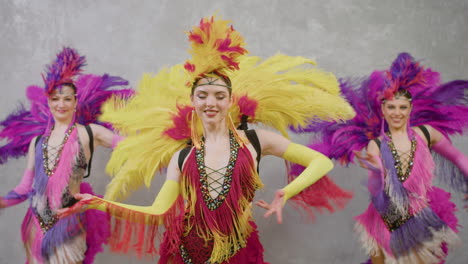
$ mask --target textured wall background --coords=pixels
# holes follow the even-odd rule
[[[25,101],[25,88],[32,84],[42,85],[41,72],[63,45],[69,45],[78,49],[88,60],[86,72],[99,74],[104,72],[125,77],[135,87],[143,72],[156,72],[164,66],[182,62],[189,57],[186,51],[188,46],[184,32],[197,23],[201,17],[211,15],[216,11],[225,18],[233,21],[235,28],[245,36],[250,54],[266,57],[280,51],[289,55],[300,55],[316,59],[320,66],[340,76],[356,76],[368,74],[374,69],[386,69],[399,52],[406,51],[441,73],[444,80],[468,78],[468,0],[441,1],[437,0],[390,1],[374,0],[333,0],[321,1],[301,0],[258,0],[212,1],[150,0],[54,1],[0,0],[0,77],[1,81],[0,114],[1,120],[16,107],[19,101]],[[365,171],[354,166],[345,170],[337,165],[332,174],[339,184],[354,191],[355,197],[346,209],[331,216],[326,214],[318,217],[314,224],[308,224],[291,208],[286,208],[284,225],[277,225],[273,219],[262,219],[262,210],[256,209],[255,214],[264,246],[266,259],[272,263],[358,263],[366,258],[353,231],[353,216],[363,211],[368,203],[367,193],[360,183],[365,177]],[[26,203],[4,211],[0,217],[0,264],[24,263],[24,254],[19,233],[20,226],[26,207]],[[282,162],[275,158],[265,158],[261,164],[261,175],[266,185],[265,190],[258,193],[258,198],[271,199],[275,190],[284,185]],[[4,194],[18,183],[26,162],[21,158],[1,167],[0,194]],[[109,180],[103,173],[110,151],[99,149],[95,157],[91,182],[101,194]],[[457,264],[466,263],[468,258],[468,230],[464,229],[460,234],[465,243],[451,253],[447,263]],[[130,257],[106,253],[97,256],[96,263],[155,263]],[[131,203],[150,204],[160,185],[160,181],[156,181],[151,190],[142,190],[131,198]],[[464,153],[468,155],[468,137],[458,138],[453,140]],[[460,224],[466,225],[468,217],[466,212],[459,212]],[[297,142],[306,143],[309,136],[294,137]],[[462,206],[461,195],[455,194],[453,199]]]

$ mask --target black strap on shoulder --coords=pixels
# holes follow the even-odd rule
[[[178,163],[179,170],[182,171],[182,169],[183,163],[188,154],[189,154],[192,147],[191,146],[187,146],[179,152]]]
[[[431,141],[430,134],[428,130],[424,125],[421,125],[417,127],[423,132],[423,133],[427,141],[429,147],[431,143]]]
[[[257,163],[257,172],[259,169],[259,164],[261,157],[261,147],[260,142],[256,133],[255,130],[251,129],[252,130],[244,130],[247,137],[257,153],[257,159],[256,157]],[[192,147],[191,146],[187,146],[187,147],[183,149],[179,152],[178,163],[179,170],[182,171],[182,169],[183,163],[188,154],[189,154]]]
[[[377,145],[380,150],[381,144],[381,143],[380,139],[376,138],[372,140],[377,144]]]
[[[254,129],[250,129],[248,130],[244,130],[245,133],[250,142],[256,151],[257,153],[257,172],[259,169],[259,165],[261,157],[261,147],[260,142],[256,133]]]
[[[42,136],[43,135],[40,135],[36,137],[34,145],[35,145],[36,147],[39,142]]]
[[[85,126],[89,139],[90,157],[89,162],[87,167],[88,171],[87,175],[84,176],[84,178],[86,178],[90,176],[90,172],[91,168],[93,155],[94,149],[94,138],[92,130],[90,126],[88,125]]]

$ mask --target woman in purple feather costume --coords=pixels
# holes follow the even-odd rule
[[[451,144],[447,136],[454,134],[462,134],[468,127],[468,100],[467,95],[468,81],[457,80],[441,85],[438,73],[422,66],[406,53],[400,53],[388,71],[377,71],[357,86],[350,81],[343,81],[341,87],[347,99],[353,106],[357,114],[355,118],[344,123],[330,122],[317,123],[302,130],[319,133],[319,140],[314,142],[311,147],[346,165],[353,162],[354,156],[358,157],[361,165],[369,170],[368,187],[371,203],[364,213],[356,217],[356,229],[370,258],[367,263],[425,263],[444,263],[449,247],[459,241],[457,234],[458,220],[455,215],[456,207],[450,200],[450,193],[432,185],[435,174],[443,179],[456,190],[467,193],[468,158]],[[367,146],[367,151],[364,155],[357,152]]]
[[[27,94],[32,106],[29,111],[22,107],[1,123],[0,139],[6,139],[8,143],[0,148],[0,164],[4,163],[11,157],[20,157],[27,154],[27,166],[20,184],[6,195],[0,198],[0,209],[15,205],[28,199],[30,204],[22,225],[22,235],[27,257],[26,263],[92,263],[96,253],[102,251],[102,245],[106,243],[110,233],[107,216],[103,213],[91,211],[59,219],[54,211],[74,203],[73,194],[82,192],[93,193],[88,183],[82,183],[92,154],[93,146],[113,147],[119,141],[119,137],[102,125],[94,124],[100,113],[100,105],[111,96],[130,96],[130,90],[109,90],[110,87],[127,85],[127,81],[117,77],[107,76],[81,75],[75,80],[85,62],[85,58],[72,49],[64,48],[57,56],[56,62],[47,67],[47,73],[44,77],[45,89],[35,86],[28,87]]]

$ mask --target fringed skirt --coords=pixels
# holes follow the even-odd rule
[[[450,194],[439,188],[434,187],[428,193],[429,206],[425,208],[410,218],[403,224],[392,231],[389,230],[381,216],[372,203],[364,213],[356,217],[356,230],[359,234],[364,247],[369,256],[377,256],[381,249],[385,257],[385,264],[419,263],[432,264],[443,263],[447,253],[447,247],[460,242],[457,233],[458,220],[455,214],[456,209],[455,204],[450,201]]]
[[[110,218],[106,213],[95,210],[89,210],[81,214],[75,214],[65,218],[56,220],[51,223],[41,225],[41,220],[31,207],[29,208],[22,224],[22,231],[21,233],[27,256],[27,264],[44,263],[56,264],[81,262],[84,264],[89,264],[93,263],[96,254],[103,251],[102,245],[107,244],[110,236]],[[80,188],[80,192],[94,194],[91,187],[88,183],[81,183]]]
[[[204,239],[199,237],[193,228],[187,235],[181,237],[181,244],[177,252],[169,252],[168,241],[164,240],[161,245],[160,258],[158,263],[163,264],[169,263],[178,264],[207,264],[213,249],[213,241],[205,241]],[[269,264],[263,260],[263,254],[264,250],[259,238],[256,224],[251,221],[250,223],[254,230],[248,238],[246,247],[240,249],[230,258],[228,262],[224,262],[221,264]]]
[[[48,263],[53,264],[58,263],[74,263],[83,261],[85,257],[85,253],[87,248],[86,243],[86,235],[82,221],[82,215],[75,215],[59,220],[44,232],[43,230],[44,226],[36,215],[30,207],[22,224],[22,238],[26,251],[29,264],[38,263]]]

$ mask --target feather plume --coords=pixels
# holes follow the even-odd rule
[[[362,79],[341,79],[340,84],[341,90],[354,109],[357,114],[354,118],[344,122],[328,121],[311,122],[308,126],[295,129],[296,132],[314,132],[318,134],[309,146],[320,151],[331,158],[338,160],[347,165],[353,161],[354,157],[353,151],[359,151],[367,145],[369,141],[379,136],[382,122],[381,104],[383,98],[393,98],[394,93],[399,89],[407,89],[412,95],[412,104],[413,109],[410,116],[410,122],[412,126],[431,125],[446,136],[456,134],[462,134],[468,126],[468,99],[467,95],[468,81],[464,80],[457,80],[440,85],[440,74],[424,67],[418,63],[407,53],[400,53],[387,71],[374,71],[369,77]]]
[[[64,47],[62,51],[58,53],[55,61],[50,65],[46,66],[46,75],[43,77],[45,85],[45,91],[49,94],[58,86],[65,83],[69,82],[73,82],[73,78],[83,70],[81,69],[85,64],[85,57],[78,54],[76,50],[72,49],[73,48]]]
[[[190,76],[191,81],[187,82],[190,86],[199,76],[215,71],[222,75],[226,76],[230,70],[239,70],[239,65],[238,58],[242,55],[246,54],[247,50],[243,47],[245,44],[243,38],[238,32],[234,30],[233,25],[229,26],[230,21],[218,19],[214,16],[207,18],[202,18],[199,25],[192,28],[188,35],[191,46],[189,52],[192,56],[192,59],[186,62],[184,66]]]

